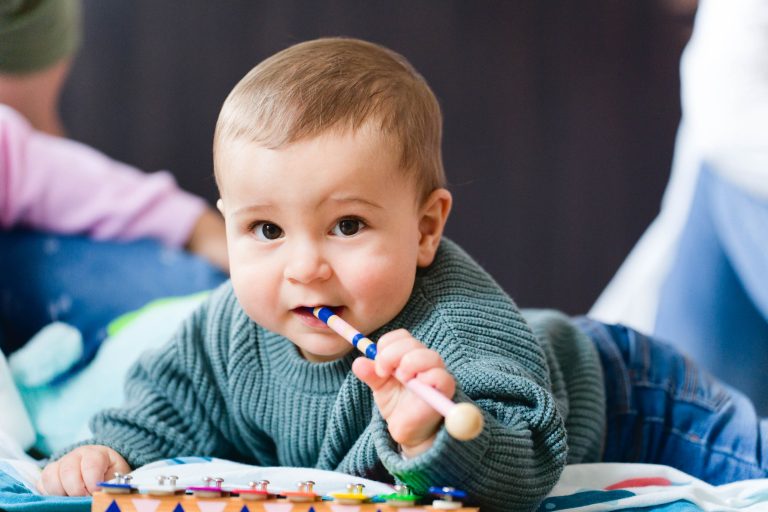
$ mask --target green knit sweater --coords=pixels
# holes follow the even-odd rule
[[[457,442],[441,429],[432,448],[411,460],[401,456],[373,402],[372,392],[350,371],[355,352],[336,362],[312,363],[302,359],[293,343],[254,324],[239,306],[229,283],[221,287],[183,326],[167,346],[143,356],[127,377],[127,405],[100,413],[92,420],[93,443],[114,447],[134,468],[160,458],[190,455],[209,455],[261,465],[316,467],[384,481],[399,480],[421,494],[431,485],[447,485],[466,490],[483,512],[535,509],[557,480],[566,462],[598,461],[604,427],[604,391],[598,357],[592,343],[557,312],[534,312],[529,325],[513,302],[475,262],[451,241],[442,241],[433,266],[420,270],[409,302],[396,318],[371,335],[373,339],[395,328],[406,327],[418,339],[441,354],[457,382],[456,401],[473,401],[485,411],[486,426],[479,437],[469,442]]]

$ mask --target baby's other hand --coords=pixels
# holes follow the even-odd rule
[[[92,494],[98,489],[98,483],[112,478],[115,472],[126,474],[132,470],[123,457],[113,449],[99,445],[86,445],[75,449],[45,467],[38,483],[38,489],[42,494],[53,495],[84,496]]]
[[[451,398],[455,392],[455,379],[446,369],[441,356],[435,351],[429,349],[416,339],[405,328],[387,333],[377,342],[377,355],[375,361],[361,357],[356,359],[353,365],[353,372],[373,390],[375,402],[387,424],[391,436],[399,444],[404,455],[412,457],[424,452],[431,446],[442,423],[443,417],[430,406],[401,383],[416,378]]]

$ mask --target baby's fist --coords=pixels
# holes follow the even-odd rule
[[[403,454],[411,457],[423,452],[431,446],[443,421],[442,417],[435,409],[413,393],[404,383],[414,378],[448,397],[454,396],[456,385],[455,380],[445,367],[445,363],[438,352],[428,348],[415,338],[406,329],[398,329],[382,336],[377,343],[377,353],[375,361],[359,358],[355,360],[352,369],[355,374],[372,389],[377,407],[385,420],[392,439],[399,444]]]
[[[44,469],[37,487],[43,494],[54,495],[84,496],[94,493],[98,488],[98,483],[110,479],[115,472],[127,473],[132,470],[123,457],[114,450],[105,446],[97,445],[86,445],[75,449],[59,459],[47,465]]]

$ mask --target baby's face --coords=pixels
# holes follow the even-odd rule
[[[393,318],[406,304],[414,284],[420,240],[419,220],[421,216],[416,198],[416,187],[398,167],[399,153],[369,128],[346,134],[328,133],[275,150],[242,141],[227,141],[218,149],[219,181],[222,200],[220,205],[226,221],[231,277],[236,296],[249,317],[262,326],[291,340],[309,361],[336,360],[352,350],[351,345],[305,311],[306,307],[326,305],[362,332],[369,333]]]

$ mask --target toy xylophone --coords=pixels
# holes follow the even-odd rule
[[[422,512],[438,510],[451,510],[459,512],[479,512],[478,508],[464,507],[460,500],[466,497],[466,492],[447,487],[434,487],[429,490],[436,498],[428,505],[418,505],[423,499],[411,493],[407,486],[395,486],[395,493],[372,496],[365,494],[363,484],[351,483],[344,492],[332,492],[324,497],[314,492],[314,481],[299,482],[295,490],[270,491],[268,481],[250,482],[247,487],[237,488],[224,487],[222,478],[205,477],[203,486],[177,487],[175,476],[159,476],[156,485],[138,488],[130,483],[130,477],[117,474],[115,480],[100,483],[101,490],[93,494],[92,512],[394,512]]]

